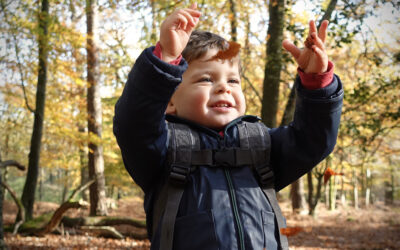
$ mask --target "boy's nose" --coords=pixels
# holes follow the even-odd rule
[[[215,88],[215,92],[218,93],[231,93],[231,88],[230,90],[229,84],[228,84],[224,82],[221,82],[217,83],[217,84]]]

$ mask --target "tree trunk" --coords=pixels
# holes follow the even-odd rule
[[[394,202],[394,200],[395,196],[394,198],[396,188],[395,179],[395,169],[393,165],[391,163],[390,165],[391,171],[390,175],[391,175],[390,187],[391,193],[390,200],[392,205]]]
[[[43,171],[44,171],[42,167],[40,170],[39,168],[39,180],[38,195],[39,201],[41,201],[43,196],[43,183],[44,179],[43,181],[44,176]]]
[[[6,249],[6,246],[4,240],[4,234],[3,227],[4,229],[3,222],[3,209],[4,193],[4,189],[2,185],[2,179],[1,170],[0,173],[0,249]],[[1,161],[1,155],[0,157],[0,163]]]
[[[105,187],[104,169],[103,150],[102,145],[98,142],[101,137],[102,131],[102,113],[101,106],[100,85],[98,81],[99,77],[98,67],[96,39],[95,30],[96,32],[96,21],[95,23],[97,8],[95,0],[86,0],[87,33],[87,79],[88,83],[87,98],[88,123],[89,143],[89,159],[88,163],[89,171],[89,178],[91,179],[95,178],[96,182],[90,186],[90,215],[105,215],[107,214]]]
[[[69,171],[67,170],[63,170],[64,174],[64,177],[62,177],[63,187],[61,198],[61,204],[65,202],[66,201],[69,189],[68,186],[69,186],[68,179]]]
[[[34,114],[34,122],[31,140],[27,176],[24,187],[21,200],[24,206],[26,219],[32,219],[33,215],[33,209],[35,198],[35,194],[37,183],[40,159],[41,141],[42,136],[45,106],[47,75],[48,44],[48,33],[49,17],[48,19],[49,5],[48,0],[41,0],[41,11],[39,17],[39,27],[38,38],[39,54],[38,58],[39,62],[38,66],[39,66],[37,90],[36,95],[36,106]]]
[[[312,171],[311,171],[307,173],[307,178],[308,190],[308,194],[307,199],[309,210],[309,214],[311,214],[312,207],[313,201],[313,194],[314,190],[313,183]]]
[[[309,215],[315,216],[316,215],[315,211],[321,196],[322,183],[323,175],[318,175],[317,178],[317,188],[315,198],[310,200],[313,200],[310,205],[311,205],[309,211]]]
[[[354,206],[357,210],[359,208],[359,204],[358,189],[358,182],[357,178],[356,171],[357,170],[353,169],[353,186],[354,184],[353,188],[354,202]]]
[[[229,0],[230,8],[230,12],[229,16],[231,27],[231,40],[235,42],[237,42],[237,25],[238,27],[237,18],[236,2],[232,0]]]
[[[371,192],[371,172],[369,168],[367,168],[366,171],[366,183],[365,200],[365,205],[368,207],[370,204]]]
[[[269,3],[269,22],[267,34],[267,45],[266,54],[267,56],[265,68],[265,73],[263,85],[262,115],[262,121],[269,127],[276,127],[277,123],[276,116],[278,108],[279,98],[279,93],[280,77],[282,65],[282,46],[284,22],[284,14],[285,0],[271,0]]]
[[[80,147],[79,151],[80,163],[80,169],[81,185],[82,185],[87,182],[88,182],[89,178],[88,168],[87,163],[86,156],[87,154],[83,148],[84,147]],[[82,190],[81,196],[83,200],[88,201],[88,192],[89,191],[85,190],[83,192]],[[78,130],[81,132],[81,129]],[[82,133],[84,131],[83,129]]]
[[[292,203],[292,208],[293,212],[298,213],[305,209],[305,205],[304,188],[303,181],[302,177],[291,184],[290,194]]]
[[[332,176],[330,180],[329,181],[329,195],[328,199],[329,203],[328,202],[329,208],[329,210],[334,211],[336,207],[336,176]]]

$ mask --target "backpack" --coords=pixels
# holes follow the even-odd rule
[[[187,125],[174,123],[168,123],[168,136],[169,140],[168,153],[168,161],[171,167],[168,179],[160,191],[155,203],[153,211],[152,230],[154,236],[159,221],[162,217],[161,228],[160,250],[172,250],[175,220],[178,212],[179,206],[188,177],[198,166],[221,167],[237,167],[250,166],[254,171],[260,186],[271,205],[279,228],[279,244],[281,249],[288,249],[288,242],[286,236],[281,234],[281,228],[285,227],[284,219],[277,201],[274,186],[274,174],[271,167],[269,166],[271,145],[270,136],[265,125],[259,122],[253,123],[244,121],[237,124],[239,133],[240,143],[240,147],[225,148],[216,150],[210,149],[200,149],[200,139],[198,133]]]

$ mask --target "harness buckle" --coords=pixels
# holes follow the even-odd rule
[[[170,175],[169,176],[169,180],[174,184],[182,185],[186,184],[189,174],[190,176],[191,169],[190,167],[182,166],[183,165],[172,164],[171,167]]]
[[[236,161],[234,160],[236,159],[235,150],[234,148],[224,148],[222,149],[221,149],[213,151],[213,160],[215,165],[220,166],[227,167],[231,166],[231,167],[235,166]]]
[[[272,187],[274,184],[274,175],[273,171],[267,164],[263,164],[263,165],[256,167],[255,169],[257,173],[259,178],[260,186],[265,187]]]

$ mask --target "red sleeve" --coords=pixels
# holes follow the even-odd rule
[[[160,42],[157,42],[157,43],[154,50],[153,49],[153,54],[159,58],[162,59],[162,52],[160,44]],[[179,56],[179,57],[174,60],[169,62],[169,64],[175,65],[179,65],[182,58],[182,55]]]
[[[302,85],[307,89],[312,90],[323,88],[327,86],[332,82],[334,65],[331,61],[329,61],[327,71],[323,73],[306,73],[302,70],[299,67],[297,70],[301,80]]]

